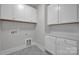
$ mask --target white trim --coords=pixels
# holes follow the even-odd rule
[[[0,51],[0,55],[5,55],[16,51],[26,48],[26,46],[24,45],[21,46],[9,49],[2,51]]]

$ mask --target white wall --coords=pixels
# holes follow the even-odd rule
[[[33,38],[34,32],[36,25],[34,24],[23,23],[15,22],[3,21],[2,24],[1,30],[2,29],[1,31],[2,33],[0,36],[2,35],[2,39],[1,37],[0,39],[2,43],[1,44],[1,50],[6,50],[12,48],[14,48],[20,46],[25,45],[25,40],[29,37]],[[13,32],[14,31],[16,32],[12,34],[11,32]]]
[[[35,42],[39,44],[40,46],[44,47],[44,45],[45,39],[44,41],[45,37],[45,5],[39,5],[37,9],[38,15],[38,23],[36,27],[36,31]]]
[[[61,32],[74,33],[79,33],[79,24],[63,24],[61,25],[54,25],[50,26],[49,31],[51,32],[52,31],[57,32],[55,31],[60,32]]]
[[[25,40],[30,37],[33,39],[34,39],[34,35],[36,24],[26,23],[14,22],[4,21],[0,21],[0,51],[5,50],[12,48],[18,47],[24,45],[25,45]],[[34,12],[35,9],[31,7],[26,5],[26,11],[27,9],[27,8],[32,9],[33,9]],[[37,20],[35,18],[31,19],[33,17],[30,17],[30,20],[35,20],[33,19]],[[15,32],[16,33],[11,33],[11,32]],[[29,16],[28,13],[27,16]],[[33,14],[32,16],[34,16]],[[36,12],[36,11],[35,10],[35,12]],[[36,17],[36,16],[35,15],[35,17]]]

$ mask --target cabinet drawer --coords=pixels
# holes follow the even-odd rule
[[[77,53],[77,41],[66,39],[61,38],[57,38],[56,44],[57,46],[57,54],[60,55],[58,54],[65,55],[76,55]]]

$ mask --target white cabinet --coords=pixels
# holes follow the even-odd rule
[[[31,22],[36,23],[37,21],[36,22],[37,19],[37,10],[34,8],[30,6],[22,4],[14,4],[16,5],[12,4],[1,4],[0,7],[0,19],[10,20],[21,21],[25,22],[29,22],[33,23]]]
[[[25,21],[32,22],[36,22],[37,20],[37,10],[34,8],[30,7],[26,5],[25,8]]]
[[[3,38],[2,38],[3,34],[0,28],[0,51],[2,50],[2,40]],[[2,25],[0,24],[0,26]],[[0,22],[1,23],[1,22]]]
[[[58,55],[77,55],[77,41],[75,40],[68,39],[56,37],[50,36],[46,36],[45,39],[45,46],[46,50],[53,54]]]
[[[11,20],[13,19],[13,12],[14,14],[13,9],[13,5],[12,4],[8,5],[10,4],[2,4],[0,10],[1,10],[0,13],[0,19],[4,19]]]
[[[77,22],[77,5],[75,4],[60,4],[59,7],[60,8],[59,11],[59,23],[68,23]]]
[[[47,49],[50,53],[55,54],[56,54],[56,37],[46,36],[45,41],[45,45],[46,51]]]
[[[52,4],[48,6],[47,13],[47,19],[48,25],[55,24],[69,23],[78,22],[77,19],[77,5],[75,4],[63,4],[55,5],[57,4]],[[79,12],[78,11],[78,13],[79,13]],[[79,18],[79,17],[78,16],[78,18]]]
[[[0,6],[0,19],[1,17],[1,4]]]
[[[15,6],[14,4],[14,20],[21,21],[25,20],[24,19],[24,17],[25,5],[20,5],[16,4]]]
[[[57,51],[57,55],[77,55],[77,41],[67,39],[61,38],[57,38],[56,44],[57,48],[56,47]]]
[[[56,4],[52,4],[48,6],[47,11],[47,19],[48,25],[53,24],[58,24],[58,5]]]
[[[37,18],[36,20],[37,16],[36,12],[37,14],[36,9],[33,8],[29,6],[25,5],[15,5],[14,10],[14,19],[18,21],[31,22],[36,22]]]
[[[78,17],[77,21],[79,22],[79,4],[77,5],[78,9]]]
[[[2,35],[0,30],[0,52],[1,50],[1,38],[2,40],[1,35]]]

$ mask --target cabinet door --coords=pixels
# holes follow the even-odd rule
[[[59,7],[60,8],[59,13],[59,23],[68,23],[77,22],[77,5],[75,4],[60,4]]]
[[[31,17],[32,17],[31,21],[33,22],[37,22],[37,10],[34,8],[32,8],[31,13]]]
[[[25,5],[21,5],[17,4],[14,6],[14,19],[18,21],[24,21],[24,10],[25,12],[24,8],[25,10]]]
[[[2,33],[1,35],[1,29],[0,31],[0,39],[3,39],[1,37]],[[1,40],[0,41],[0,52],[1,50]]]
[[[3,19],[12,20],[13,18],[13,12],[14,14],[13,9],[13,5],[11,4],[2,4],[1,7],[1,19]]]
[[[0,20],[1,18],[1,3],[0,5]]]
[[[48,51],[53,54],[56,54],[56,38],[54,38],[56,37],[46,36],[45,42],[45,46]]]
[[[53,24],[58,24],[58,5],[56,4],[52,4],[48,6],[47,13],[47,19],[48,25]]]
[[[60,55],[77,55],[77,41],[66,39],[61,38],[57,38],[57,43],[56,41],[57,49],[57,54]]]
[[[37,18],[37,10],[34,8],[26,5],[25,8],[25,21],[32,22],[36,22]]]
[[[79,4],[77,5],[78,11],[78,17],[77,21],[79,22]]]

